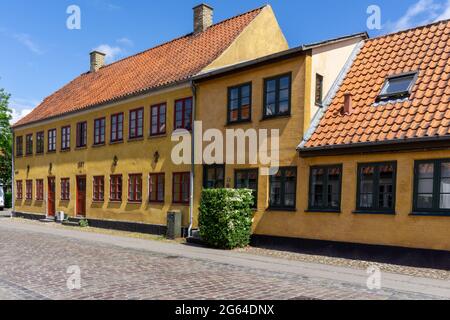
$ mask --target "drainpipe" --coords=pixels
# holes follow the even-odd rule
[[[14,149],[15,151],[15,136],[13,128],[12,131],[12,141],[11,160],[12,164],[11,169],[12,170],[11,174],[12,174],[11,178],[11,182],[12,202],[12,206],[11,210],[10,217],[13,218],[15,210],[15,167],[14,163],[15,155]]]
[[[195,151],[194,153],[195,147],[195,122],[196,106],[197,88],[194,82],[195,81],[191,81],[191,86],[193,97],[192,114],[192,118],[193,122],[191,134],[191,161],[190,184],[190,222],[188,230],[188,237],[192,237],[193,222],[194,210],[194,193],[195,171]]]

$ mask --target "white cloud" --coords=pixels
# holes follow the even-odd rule
[[[125,47],[131,47],[134,45],[133,41],[129,39],[124,37],[116,40],[117,45],[102,44],[95,48],[93,49],[99,51],[106,54],[105,61],[106,59],[106,63],[111,63],[124,56],[127,55],[127,51]]]
[[[12,111],[12,115],[13,119],[11,120],[11,124],[15,123],[30,113],[39,103],[37,100],[24,99],[18,98],[14,98],[10,100],[10,102],[9,106]]]
[[[450,17],[450,0],[446,0],[446,3],[439,2],[435,0],[420,0],[408,8],[405,14],[396,21],[389,21],[385,26],[388,32],[394,32],[411,28],[418,25],[422,25],[445,19]]]
[[[32,52],[40,55],[44,53],[42,49],[40,48],[38,44],[36,44],[30,35],[25,33],[20,33],[18,34],[13,34],[13,38],[26,47]]]

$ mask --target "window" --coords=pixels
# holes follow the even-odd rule
[[[20,200],[23,199],[23,189],[22,189],[23,187],[22,182],[21,180],[17,180],[16,183],[16,199]]]
[[[44,132],[38,132],[36,135],[36,152],[37,154],[41,154],[44,153]]]
[[[56,150],[56,136],[57,134],[56,129],[52,129],[48,131],[48,152],[55,152]]]
[[[70,179],[68,178],[62,178],[61,181],[61,200],[65,201],[69,201],[70,199]]]
[[[185,98],[187,99],[183,99],[175,101],[175,130],[180,129],[192,130],[192,98]]]
[[[111,116],[111,142],[118,142],[123,141],[123,123],[124,115],[123,113],[119,113]]]
[[[224,182],[225,176],[225,166],[223,165],[205,165],[204,167],[203,180],[203,187],[207,189],[216,188],[224,188],[225,184]]]
[[[16,138],[16,156],[19,157],[23,156],[23,137],[21,136],[17,137]]]
[[[380,94],[377,99],[377,101],[383,101],[387,100],[404,98],[409,96],[417,78],[417,72],[411,72],[413,73],[408,73],[400,75],[392,76],[387,78],[383,86]]]
[[[129,138],[131,139],[142,138],[143,136],[143,125],[144,109],[142,108],[140,109],[130,111],[129,128]]]
[[[390,163],[368,164],[360,164],[358,167],[358,199],[357,210],[362,211],[372,211],[385,213],[394,213],[395,209],[395,196],[396,174],[396,162],[388,162]]]
[[[81,122],[77,124],[76,146],[78,148],[82,148],[87,146],[87,122]]]
[[[44,199],[44,180],[40,179],[36,180],[36,200],[41,201],[45,200]]]
[[[155,105],[151,107],[151,131],[150,133],[152,136],[165,134],[166,132],[166,105],[165,103],[163,104]]]
[[[33,195],[32,191],[33,181],[31,180],[26,180],[26,200],[32,200],[32,193]]]
[[[330,211],[340,211],[341,192],[342,166],[337,165],[335,166],[324,166],[312,167],[310,173],[310,184],[309,207],[310,210]]]
[[[265,80],[264,91],[264,117],[267,118],[278,116],[288,115],[290,114],[291,92],[291,76],[290,74],[267,79]]]
[[[122,175],[114,175],[110,176],[110,200],[113,201],[122,201]]]
[[[33,134],[30,134],[26,136],[26,155],[32,155],[33,153]]]
[[[258,196],[258,169],[252,169],[250,170],[236,170],[235,173],[235,188],[238,189],[249,189],[253,191],[253,195],[254,201],[252,208],[257,208],[258,199],[257,194]]]
[[[450,160],[430,160],[428,161],[417,161],[415,164],[415,177],[414,200],[414,211],[420,213],[424,212],[427,213],[450,214]]]
[[[70,148],[71,132],[71,128],[70,126],[66,126],[61,129],[61,150],[69,150]]]
[[[149,179],[149,201],[152,202],[156,203],[160,203],[164,202],[165,192],[164,190],[165,186],[165,174],[163,173],[159,173],[157,174],[150,174]]]
[[[174,173],[173,176],[173,203],[177,204],[188,204],[190,200],[190,175],[189,171],[184,173]]]
[[[128,198],[129,202],[141,202],[142,200],[142,175],[140,174],[130,174],[129,176],[128,191]]]
[[[295,209],[296,205],[296,195],[297,173],[297,168],[286,167],[284,168],[280,168],[277,174],[270,177],[270,208],[279,209]]]
[[[316,74],[315,96],[315,104],[318,106],[322,106],[323,100],[323,84],[324,78],[322,75],[318,74]]]
[[[104,201],[104,177],[102,176],[95,176],[93,180],[93,200],[96,201]]]
[[[242,122],[251,120],[251,95],[252,89],[251,84],[245,84],[239,86],[233,87],[228,89],[228,122],[231,123]]]
[[[105,128],[106,120],[105,118],[101,118],[94,121],[94,145],[101,145],[105,143]]]

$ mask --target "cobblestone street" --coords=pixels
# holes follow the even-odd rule
[[[444,297],[422,293],[421,290],[412,291],[384,288],[378,291],[367,290],[364,280],[359,284],[354,281],[339,280],[303,273],[299,263],[295,272],[284,272],[280,261],[280,271],[276,270],[278,260],[266,258],[256,258],[251,255],[213,251],[209,249],[194,248],[180,244],[162,244],[152,241],[102,236],[94,234],[86,235],[82,232],[61,230],[57,232],[48,227],[28,225],[2,218],[0,224],[0,299],[174,299],[283,299],[438,299]],[[70,276],[67,272],[69,266],[79,266],[81,271],[81,290],[68,290],[67,281]],[[166,253],[162,253],[160,248],[153,251],[152,247],[167,246],[170,250]],[[264,262],[270,262],[271,269],[262,266]],[[242,263],[234,263],[233,257],[241,259]],[[433,282],[444,285],[440,288],[446,290],[445,282]],[[204,254],[208,254],[213,258],[207,258]],[[178,250],[179,254],[172,254]]]

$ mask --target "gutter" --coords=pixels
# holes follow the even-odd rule
[[[10,219],[14,217],[15,207],[15,162],[15,151],[14,153],[15,147],[15,135],[13,130],[11,130],[12,132],[12,140],[11,161],[12,163],[11,168],[12,172],[10,173],[12,174],[11,179],[11,186],[12,198],[11,202],[12,206],[10,215]]]
[[[194,81],[190,81],[193,96],[192,111],[192,120],[193,122],[191,136],[191,161],[190,184],[190,199],[189,220],[188,237],[192,237],[193,222],[194,210],[194,193],[195,187],[194,189],[195,175],[195,151],[194,153],[195,147],[195,121],[197,94],[197,87]]]

